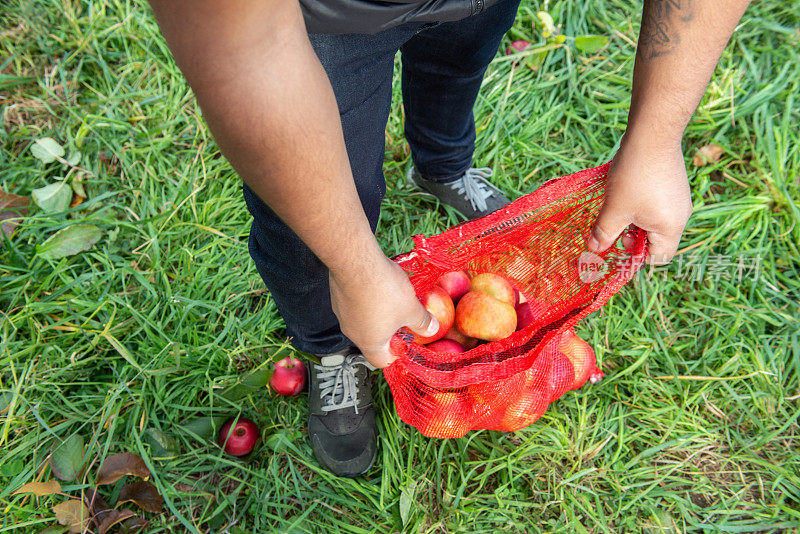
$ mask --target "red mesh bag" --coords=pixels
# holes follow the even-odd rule
[[[632,245],[625,249],[620,242],[599,256],[585,252],[587,237],[602,205],[608,164],[546,182],[534,192],[485,217],[456,226],[434,237],[414,236],[415,250],[394,259],[407,273],[418,297],[428,292],[444,272],[464,269],[471,277],[486,271],[503,275],[529,301],[534,318],[530,324],[505,339],[483,344],[463,353],[438,353],[412,341],[415,336],[404,328],[391,340],[391,351],[399,358],[384,370],[400,418],[429,437],[456,438],[473,429],[516,430],[532,423],[546,411],[547,407],[573,385],[571,371],[566,371],[562,349],[565,343],[582,343],[572,330],[578,321],[595,311],[632,278],[644,260],[646,245],[645,232],[635,228],[627,231]]]

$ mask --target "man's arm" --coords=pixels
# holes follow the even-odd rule
[[[645,0],[633,78],[632,98],[627,130],[609,172],[606,201],[599,215],[588,243],[589,249],[597,252],[608,249],[630,223],[647,231],[650,244],[648,262],[660,264],[669,262],[676,253],[681,236],[692,210],[691,197],[681,146],[683,132],[702,97],[721,54],[736,25],[747,7],[749,0],[729,0],[722,2],[707,0]]]
[[[193,89],[208,124],[223,153],[242,178],[309,247],[330,270],[333,305],[343,331],[375,366],[382,367],[390,363],[389,340],[397,329],[405,325],[422,332],[438,327],[416,298],[406,275],[383,254],[374,238],[358,197],[345,147],[338,110],[329,81],[310,44],[297,0],[150,0],[158,22],[177,63]]]

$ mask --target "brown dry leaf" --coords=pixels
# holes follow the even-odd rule
[[[98,527],[98,534],[106,534],[109,529],[121,522],[136,515],[134,512],[128,509],[124,509],[122,510],[112,510],[100,523]]]
[[[111,507],[103,496],[98,492],[98,488],[95,488],[92,497],[86,497],[86,504],[90,508],[93,519],[95,523],[99,523],[103,521],[105,517],[113,511]]]
[[[140,481],[125,485],[121,490],[118,499],[118,504],[127,501],[131,501],[138,505],[143,510],[148,512],[157,513],[161,512],[162,508],[163,498],[159,493],[156,487],[148,482]]]
[[[111,484],[115,482],[125,475],[134,475],[147,480],[150,476],[150,472],[146,465],[138,455],[131,453],[122,453],[110,456],[104,460],[97,474],[97,485],[102,485]]]
[[[59,524],[67,526],[70,533],[78,533],[83,531],[88,524],[90,517],[89,510],[81,500],[73,499],[59,504],[53,507],[53,511]]]
[[[85,199],[85,197],[73,193],[72,199],[70,203],[70,208],[77,206],[82,203]]]
[[[4,192],[1,188],[0,190],[0,231],[10,238],[16,228],[19,224],[21,218],[27,215],[30,198]]]
[[[137,516],[135,516],[125,521],[125,522],[120,525],[120,531],[124,534],[138,532],[149,526],[149,521]]]
[[[719,145],[713,144],[705,145],[698,150],[693,159],[694,166],[702,166],[719,161],[724,151]]]
[[[59,482],[54,480],[43,482],[31,482],[24,485],[12,493],[12,495],[23,493],[33,493],[39,497],[59,493],[61,492],[61,486]]]

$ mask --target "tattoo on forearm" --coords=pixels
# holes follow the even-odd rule
[[[639,39],[639,50],[643,58],[650,59],[670,53],[680,41],[680,27],[692,19],[692,0],[645,0]]]

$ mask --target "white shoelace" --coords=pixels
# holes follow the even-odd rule
[[[492,195],[492,191],[488,188],[486,184],[479,179],[486,179],[492,176],[493,172],[490,168],[469,168],[461,179],[457,180],[451,184],[451,188],[455,190],[459,195],[464,196],[476,211],[486,211],[487,207],[486,200]]]
[[[324,400],[324,405],[321,409],[325,412],[351,407],[358,413],[358,392],[355,365],[362,365],[371,371],[375,369],[361,354],[352,354],[345,357],[341,364],[325,366],[325,358],[322,358],[322,365],[314,365],[320,389],[320,397]]]

